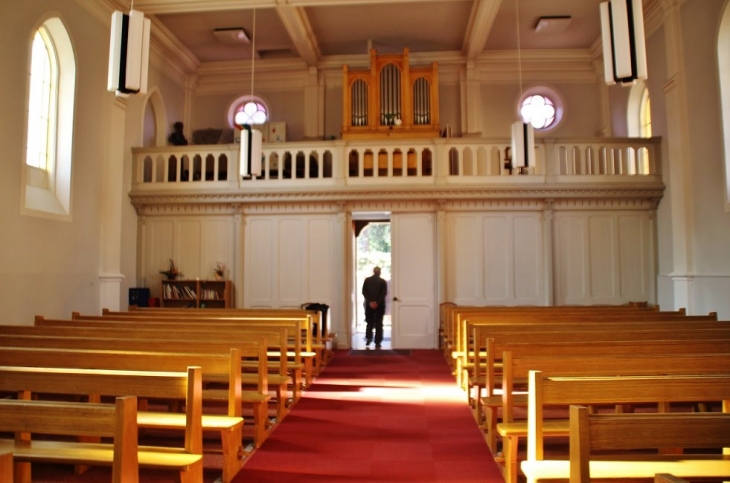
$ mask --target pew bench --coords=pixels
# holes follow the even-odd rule
[[[0,481],[9,482],[14,482],[13,471],[13,456],[12,451],[8,450],[0,450]]]
[[[527,437],[528,431],[527,420],[516,421],[513,412],[515,406],[527,406],[528,400],[527,394],[514,394],[515,381],[527,380],[530,370],[540,370],[543,376],[626,376],[683,374],[730,374],[730,354],[711,354],[705,353],[687,354],[619,355],[594,355],[551,357],[544,357],[527,354],[515,357],[511,351],[505,351],[503,358],[504,383],[501,398],[502,422],[490,428],[491,433],[495,431],[502,441],[503,455],[503,463],[502,467],[506,483],[517,483],[519,461],[518,454],[519,442]],[[569,432],[568,420],[551,420],[544,423],[543,437],[567,436]],[[595,350],[600,354],[600,344]],[[491,413],[496,415],[496,406]],[[490,422],[494,423],[494,415]]]
[[[127,371],[161,371],[178,372],[186,370],[190,366],[197,366],[201,368],[204,380],[211,375],[225,374],[228,380],[228,388],[225,394],[219,390],[210,391],[204,389],[202,393],[203,401],[223,401],[227,406],[227,414],[209,414],[204,405],[201,424],[203,431],[215,432],[220,435],[223,466],[222,482],[226,483],[231,481],[243,465],[242,435],[243,431],[243,419],[241,415],[240,365],[241,353],[240,349],[231,349],[229,354],[178,353],[100,350],[54,349],[0,347],[0,366],[48,367],[59,368],[104,369]],[[140,428],[184,431],[187,423],[185,414],[137,411],[137,423]]]
[[[185,322],[204,324],[211,322],[241,325],[250,323],[259,324],[263,322],[270,323],[287,321],[299,323],[299,331],[291,334],[297,333],[301,336],[300,340],[307,355],[304,359],[306,380],[307,384],[311,384],[313,378],[320,370],[325,346],[317,330],[319,318],[319,312],[300,309],[207,309],[203,311],[195,311],[188,309],[154,309],[130,312],[120,315],[107,311],[103,316],[89,315],[83,315],[77,312],[72,313],[72,319],[88,321],[108,320],[123,321],[172,322],[177,324]]]
[[[21,335],[0,333],[0,346],[73,349],[162,352],[203,353],[216,353],[227,352],[234,348],[244,352],[250,350],[251,346],[258,347],[260,360],[266,360],[266,343],[257,341],[239,341],[221,342],[217,341],[189,340],[132,339],[108,337],[87,337],[36,335]],[[241,390],[241,406],[251,406],[252,412],[253,441],[256,448],[260,446],[273,428],[273,424],[268,417],[268,407],[271,396],[268,390],[268,371],[265,364],[260,364],[257,372],[259,383],[256,388]],[[218,399],[226,400],[228,390],[218,390]],[[206,398],[210,399],[215,397],[216,393],[206,390]]]
[[[619,325],[627,328],[631,326],[637,329],[672,327],[684,329],[691,327],[696,329],[709,328],[730,327],[730,323],[717,320],[716,312],[706,316],[691,316],[666,314],[662,312],[648,312],[639,316],[617,316],[605,315],[598,312],[591,314],[579,314],[571,316],[545,317],[525,317],[521,316],[488,320],[464,320],[459,332],[460,340],[453,354],[457,383],[466,389],[466,376],[480,352],[474,347],[493,331],[505,330],[527,332],[567,331],[571,330],[576,332],[597,331],[605,331],[607,325]]]
[[[591,414],[586,406],[570,406],[570,454],[569,465],[570,483],[589,483],[594,479],[631,479],[644,478],[651,481],[659,471],[669,471],[674,475],[689,478],[727,478],[730,474],[730,459],[723,455],[723,448],[730,448],[730,413],[604,414]],[[627,450],[658,450],[667,446],[687,449],[702,450],[701,454],[686,451],[679,455],[653,454],[627,454]],[[706,454],[708,450],[717,450],[716,454]],[[599,457],[593,452],[601,452]]]
[[[162,372],[94,369],[0,366],[0,390],[15,392],[20,400],[29,400],[35,394],[63,396],[88,396],[92,403],[100,402],[100,396],[134,396],[138,398],[185,399],[185,413],[179,416],[184,419],[184,442],[181,448],[153,448],[152,453],[165,453],[163,457],[138,458],[140,467],[161,468],[178,472],[180,483],[194,482],[202,483],[203,473],[202,402],[202,372],[200,367],[188,367],[186,372]],[[153,423],[158,414],[150,412],[141,418]],[[160,425],[169,419],[165,413],[159,413]],[[138,426],[140,414],[136,414]]]
[[[0,473],[3,482],[31,483],[30,462],[50,462],[77,465],[103,465],[112,467],[112,483],[137,483],[139,479],[139,461],[149,464],[159,459],[160,465],[165,459],[182,458],[189,460],[187,464],[194,464],[195,455],[180,455],[141,450],[138,446],[138,436],[136,420],[137,400],[134,396],[117,397],[115,404],[98,404],[0,399],[0,428],[5,432],[13,432],[19,436],[15,439],[0,439],[0,453],[4,453],[1,458]],[[74,441],[50,441],[32,440],[32,434],[43,434],[57,436],[88,436],[113,438],[112,443],[81,443]],[[13,463],[19,467],[13,480]]]
[[[530,343],[536,345],[557,342],[587,343],[615,341],[690,340],[730,339],[730,322],[695,322],[684,326],[675,322],[662,323],[620,322],[589,323],[581,325],[553,323],[536,327],[532,325],[510,326],[474,326],[475,350],[479,356],[475,359],[465,386],[468,401],[479,421],[479,399],[482,393],[489,397],[493,389],[498,387],[499,373],[491,372],[499,361],[499,353],[490,355],[486,345],[488,340],[493,339],[497,344],[506,343]]]
[[[311,334],[305,333],[309,321],[305,318],[251,318],[247,319],[215,318],[201,315],[188,317],[189,308],[186,313],[157,317],[126,317],[110,315],[104,316],[84,316],[74,312],[75,319],[49,319],[37,315],[35,319],[35,326],[44,327],[51,326],[82,327],[111,327],[136,329],[155,328],[170,332],[173,337],[177,330],[205,330],[211,337],[224,330],[277,330],[286,329],[288,336],[287,354],[289,359],[289,368],[292,372],[293,386],[293,402],[299,401],[299,391],[313,381],[316,352],[311,349],[312,345]],[[276,352],[282,353],[283,349],[278,347]],[[295,334],[305,334],[301,339]],[[272,352],[272,356],[280,355]],[[171,324],[175,326],[171,331]]]
[[[58,319],[47,319],[42,316],[36,316],[35,323],[36,330],[26,327],[9,327],[5,332],[17,334],[43,333],[49,335],[62,335],[71,334],[86,337],[117,337],[122,338],[179,340],[183,339],[221,341],[256,340],[264,337],[268,344],[268,359],[266,365],[269,369],[268,384],[276,391],[277,418],[280,422],[286,415],[290,407],[287,403],[288,399],[288,388],[291,388],[291,402],[296,404],[301,394],[302,367],[301,360],[301,345],[295,345],[293,352],[285,357],[280,354],[288,352],[288,333],[294,329],[295,325],[249,325],[243,326],[224,324],[206,323],[205,327],[192,323],[181,323],[172,330],[169,323],[160,323],[141,321],[124,322],[114,321],[85,321]],[[258,358],[251,361],[244,361],[242,366],[246,369],[242,375],[242,383],[248,386],[257,384]],[[291,356],[293,361],[289,362]]]
[[[730,375],[690,375],[591,377],[546,377],[539,371],[531,371],[529,377],[527,439],[527,457],[520,465],[528,483],[556,479],[567,480],[570,475],[569,456],[545,459],[544,435],[545,429],[544,411],[548,406],[595,405],[603,405],[650,403],[658,404],[660,412],[668,412],[668,405],[675,402],[690,403],[713,401],[722,402],[724,412],[730,409]],[[664,471],[683,476],[672,468],[666,469],[656,468],[649,478],[654,478],[654,473]],[[671,448],[672,442],[665,441],[666,446]]]

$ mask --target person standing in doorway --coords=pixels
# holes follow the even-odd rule
[[[362,294],[364,298],[364,303],[366,327],[366,345],[369,346],[371,342],[375,341],[375,347],[380,349],[383,338],[383,318],[385,311],[387,290],[387,282],[380,277],[381,269],[376,266],[373,270],[373,275],[365,279],[362,288]]]

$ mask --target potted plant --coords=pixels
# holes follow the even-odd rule
[[[216,280],[220,281],[223,280],[225,269],[226,268],[225,264],[218,262],[217,261],[215,269],[214,267],[214,272]]]
[[[174,280],[178,277],[183,275],[178,269],[175,265],[173,259],[169,259],[169,268],[165,270],[161,270],[159,273],[166,276],[167,280]]]

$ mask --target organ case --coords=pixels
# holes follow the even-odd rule
[[[347,65],[343,65],[343,124],[342,133],[343,139],[421,138],[433,138],[439,136],[438,84],[438,71],[436,63],[420,67],[411,67],[409,63],[409,51],[405,48],[401,54],[384,54],[378,55],[375,49],[370,50],[370,68],[366,70],[350,70]]]

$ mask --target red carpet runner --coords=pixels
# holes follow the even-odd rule
[[[407,482],[430,483],[501,483],[503,479],[469,410],[464,393],[458,389],[441,353],[435,350],[406,353],[379,350],[361,356],[365,351],[339,352],[290,413],[259,450],[255,452],[235,479],[234,483],[283,483],[362,482],[395,483]]]

